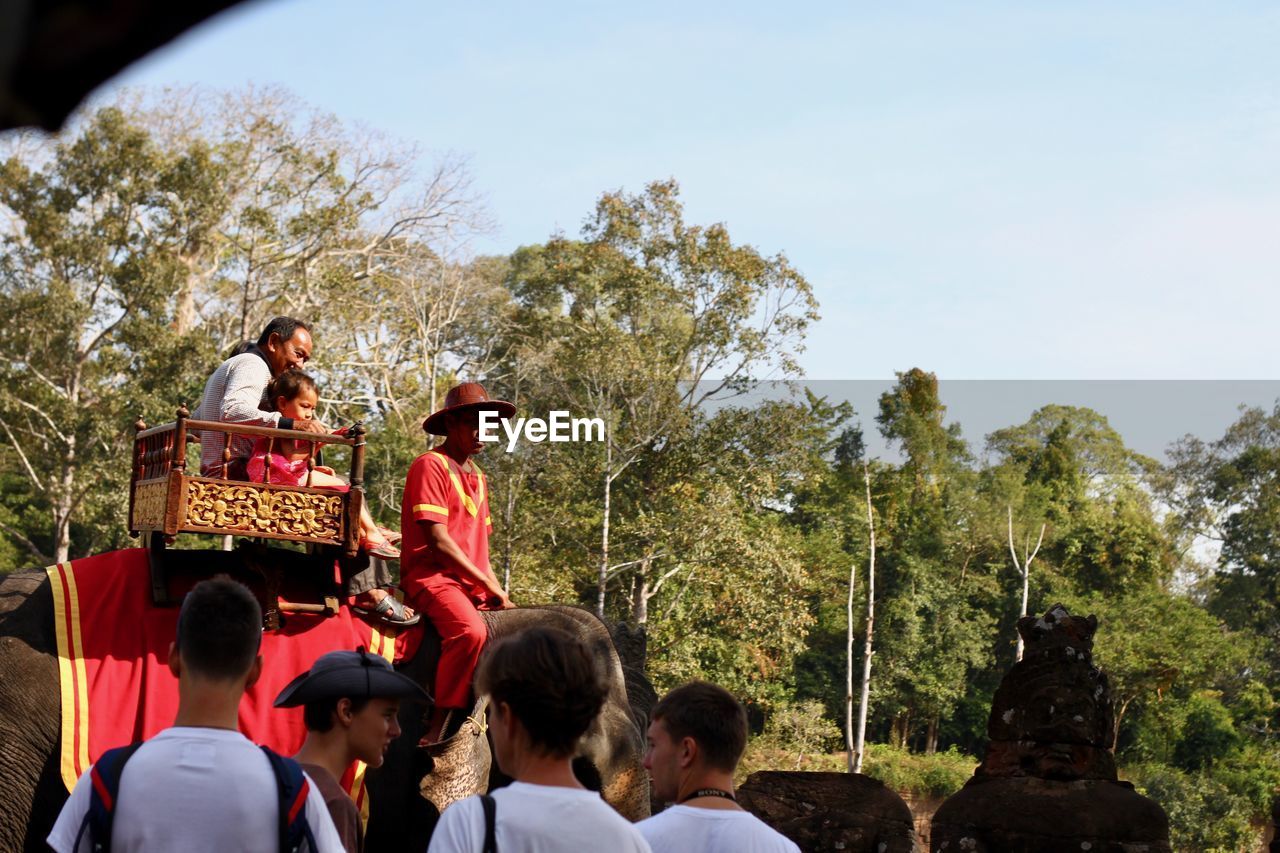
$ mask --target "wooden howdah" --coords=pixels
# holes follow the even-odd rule
[[[162,561],[166,540],[180,533],[211,534],[304,543],[335,556],[355,558],[359,549],[359,518],[364,499],[363,480],[365,433],[362,424],[353,425],[345,435],[324,435],[323,444],[352,446],[348,492],[281,484],[248,482],[228,478],[231,443],[229,439],[218,477],[187,473],[186,444],[197,442],[200,431],[215,431],[235,435],[315,441],[315,433],[240,424],[232,424],[191,419],[185,406],[178,409],[175,422],[148,428],[141,420],[137,421],[130,484],[129,523],[131,533],[147,535],[153,552],[153,592],[158,604],[165,598],[156,564]],[[308,469],[315,467],[314,446]]]

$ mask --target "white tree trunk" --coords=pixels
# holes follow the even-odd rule
[[[648,612],[647,607],[649,600],[652,596],[649,584],[647,570],[635,578],[634,593],[632,599],[632,620],[639,626],[646,625]]]
[[[509,481],[503,519],[505,542],[503,561],[504,567],[504,590],[510,593],[510,585],[513,543],[512,538],[512,532],[514,528],[515,490],[511,481]]]
[[[855,772],[855,735],[853,725],[854,644],[854,598],[856,583],[856,561],[851,561],[846,609],[846,672],[845,731],[847,772]]]
[[[869,561],[867,591],[867,611],[860,704],[858,719],[853,772],[861,773],[865,754],[865,738],[869,699],[869,691],[872,667],[874,622],[875,570],[875,554],[876,546],[874,520],[869,479],[869,467],[864,457],[863,464],[869,538]]]
[[[611,500],[611,486],[613,478],[612,465],[612,443],[606,435],[606,457],[603,498],[603,513],[601,539],[601,554],[598,572],[598,589],[596,611],[596,615],[602,619],[605,617],[605,608],[609,561],[609,543]]]
[[[1029,587],[1029,571],[1031,563],[1041,546],[1046,527],[1046,523],[1042,523],[1037,544],[1033,550],[1029,549],[1029,539],[1024,545],[1023,558],[1020,565],[1014,541],[1012,508],[1010,504],[1007,508],[1008,516],[1008,542],[1011,555],[1016,569],[1020,572],[1022,581],[1021,600],[1019,618],[1027,616]],[[1015,661],[1021,661],[1024,653],[1024,642],[1019,631],[1016,643]]]
[[[74,499],[78,461],[77,438],[73,429],[67,431],[65,452],[60,480],[57,493],[53,496],[52,507],[54,534],[54,557],[56,564],[69,560],[71,516],[74,508]],[[67,398],[73,407],[79,408],[79,390],[82,370],[77,366],[73,373],[68,389]],[[77,365],[81,365],[88,354],[78,356]]]
[[[1019,618],[1027,616],[1028,607],[1029,581],[1029,567],[1024,567],[1022,571],[1022,580],[1021,601]],[[1021,661],[1024,653],[1024,641],[1019,631],[1016,643],[1016,648],[1015,661]]]
[[[54,559],[57,564],[69,560],[70,538],[71,506],[75,480],[74,445],[70,449],[59,487],[59,494],[54,498],[52,509],[55,539]],[[73,436],[69,439],[74,442]]]

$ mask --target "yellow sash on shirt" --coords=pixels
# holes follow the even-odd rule
[[[463,505],[470,515],[475,518],[478,514],[479,504],[484,501],[486,488],[484,475],[474,461],[471,462],[478,478],[478,489],[477,496],[474,500],[466,493],[460,478],[445,455],[436,451],[428,451],[428,455],[435,457],[450,478]]]

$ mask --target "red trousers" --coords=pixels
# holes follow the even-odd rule
[[[428,617],[441,637],[441,653],[435,680],[434,700],[436,707],[469,708],[472,678],[487,636],[487,629],[478,611],[485,603],[484,597],[471,591],[454,578],[444,575],[437,575],[427,580],[413,600],[413,606]]]

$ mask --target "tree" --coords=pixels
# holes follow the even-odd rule
[[[987,439],[987,448],[997,458],[995,467],[1004,471],[1003,481],[997,489],[1026,504],[1028,518],[1040,517],[1053,531],[1041,558],[1068,583],[1062,593],[1097,590],[1121,594],[1137,585],[1168,580],[1176,563],[1175,549],[1157,517],[1150,493],[1160,467],[1152,460],[1130,450],[1101,414],[1085,408],[1051,405],[1036,411],[1026,423],[993,432]]]
[[[865,489],[868,536],[868,573],[863,664],[857,733],[852,746],[853,755],[850,762],[849,772],[861,773],[865,751],[866,729],[870,691],[874,635],[875,599],[875,524],[871,493],[869,464],[863,457],[863,476]],[[851,571],[847,614],[848,702],[851,707],[852,699],[853,643],[853,597],[855,576]],[[850,729],[851,720],[847,711],[846,718],[846,733]]]
[[[1272,673],[1280,672],[1280,576],[1280,497],[1275,485],[1280,478],[1280,403],[1270,412],[1257,408],[1242,409],[1239,418],[1217,441],[1205,442],[1189,437],[1175,446],[1165,497],[1176,507],[1178,520],[1201,536],[1221,545],[1212,584],[1210,606],[1235,629],[1247,629],[1263,639],[1267,650],[1265,660]]]
[[[159,411],[146,396],[162,387],[180,394],[191,383],[190,356],[209,351],[198,335],[181,342],[171,330],[170,296],[181,273],[175,248],[181,238],[183,215],[174,197],[206,196],[208,175],[196,167],[205,154],[199,147],[173,152],[160,151],[145,132],[117,109],[99,111],[72,140],[54,145],[42,162],[10,157],[0,169],[0,201],[9,221],[1,236],[6,251],[0,262],[0,313],[23,321],[0,327],[0,422],[7,461],[25,476],[17,503],[23,526],[5,525],[3,529],[35,559],[47,562],[68,560],[73,550],[73,520],[113,515],[118,526],[120,503],[110,499],[128,470],[128,426],[138,414]],[[31,509],[47,518],[42,525],[31,516]],[[81,541],[85,549],[97,538]]]
[[[617,192],[602,196],[579,241],[557,236],[544,245],[522,249],[512,259],[511,288],[519,304],[516,347],[526,354],[539,353],[559,364],[546,400],[577,415],[603,419],[606,438],[589,464],[599,485],[598,535],[595,553],[595,609],[604,615],[611,581],[635,577],[641,603],[659,580],[652,549],[616,560],[613,530],[617,484],[624,475],[643,480],[630,470],[647,454],[681,441],[699,407],[723,392],[732,392],[757,371],[796,372],[795,349],[817,310],[809,285],[782,255],[767,258],[751,247],[734,245],[723,225],[704,227],[685,224],[675,181],[654,182],[636,197]],[[652,490],[637,486],[637,499]]]
[[[905,747],[915,723],[924,718],[926,752],[936,750],[940,720],[949,715],[966,692],[969,674],[987,660],[985,635],[993,620],[979,604],[984,582],[971,564],[974,552],[976,478],[970,466],[970,455],[956,424],[946,425],[936,377],[918,368],[899,374],[897,384],[880,398],[878,421],[882,435],[899,448],[904,461],[890,482],[880,514],[887,539],[881,574],[884,580],[883,606],[876,612],[881,674],[878,704],[892,715],[892,741]]]
[[[1025,541],[1020,562],[1014,539],[1013,512],[1012,505],[1008,505],[1008,540],[1009,550],[1015,567],[1019,572],[1022,578],[1021,606],[1019,613],[1019,618],[1027,616],[1030,569],[1031,563],[1039,551],[1042,544],[1047,523],[1042,523],[1034,548],[1031,548],[1029,536]],[[1021,661],[1023,656],[1024,642],[1020,634],[1017,641],[1015,660]]]
[[[0,175],[6,255],[0,262],[0,307],[22,320],[0,331],[0,471],[19,487],[0,514],[0,530],[27,556],[46,561],[116,546],[123,538],[129,428],[137,416],[168,421],[179,402],[196,399],[203,379],[230,345],[252,336],[273,313],[296,313],[314,320],[322,357],[337,353],[323,385],[324,420],[380,417],[405,394],[390,395],[366,357],[394,332],[412,358],[410,326],[424,314],[402,308],[410,296],[440,305],[455,279],[476,278],[474,267],[447,258],[455,239],[484,224],[461,163],[444,161],[422,182],[416,181],[402,151],[376,137],[352,135],[334,118],[316,114],[279,92],[250,91],[213,97],[138,99],[135,108],[108,107],[82,119],[62,142],[15,146]],[[433,363],[476,352],[470,323],[434,324],[416,339]],[[416,260],[431,268],[443,287],[402,282]],[[403,299],[371,306],[357,297],[381,298],[398,284]],[[484,298],[505,294],[490,275]],[[388,323],[369,323],[387,309]]]
[[[1106,594],[1088,596],[1069,605],[1073,612],[1096,614],[1100,620],[1093,657],[1109,678],[1116,743],[1129,713],[1135,708],[1142,709],[1160,701],[1173,690],[1189,692],[1211,686],[1216,679],[1229,679],[1245,668],[1247,651],[1209,613],[1184,597],[1172,595],[1153,585],[1135,589],[1120,598]]]

